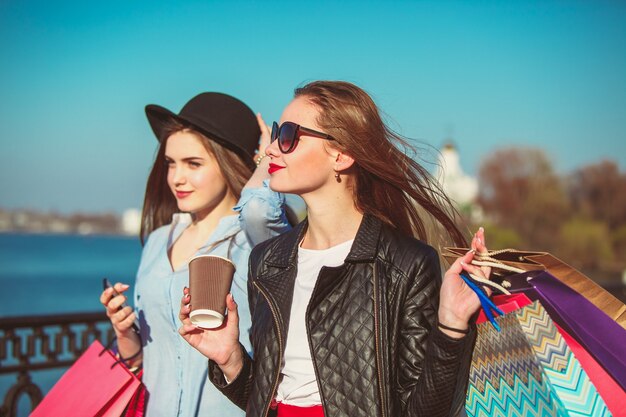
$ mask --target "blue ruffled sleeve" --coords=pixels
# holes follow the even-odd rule
[[[253,246],[269,238],[285,232],[291,228],[287,219],[285,208],[285,195],[272,191],[269,187],[269,180],[265,180],[262,187],[254,188],[243,188],[238,204],[233,209],[239,212],[239,219],[242,230],[244,231]]]

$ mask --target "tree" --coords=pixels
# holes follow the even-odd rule
[[[563,225],[560,232],[560,242],[558,250],[555,254],[563,259],[567,259],[569,263],[578,268],[585,270],[594,270],[601,269],[603,265],[613,260],[613,251],[611,237],[606,223],[602,222],[579,218],[574,218]]]
[[[626,223],[616,229],[611,233],[613,247],[616,257],[622,264],[626,263]]]
[[[603,161],[596,164],[586,166],[577,170],[570,176],[568,186],[573,208],[584,216],[591,219],[605,222],[612,231],[626,224],[626,174],[621,174],[616,163],[612,161]]]
[[[527,249],[540,250],[553,250],[558,242],[561,224],[569,217],[569,203],[562,182],[554,172],[550,161],[542,150],[531,148],[508,148],[494,151],[482,164],[479,173],[479,203],[483,208],[487,217],[499,226],[512,229],[520,235],[522,241],[528,245]]]

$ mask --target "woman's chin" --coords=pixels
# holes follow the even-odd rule
[[[289,187],[281,181],[272,176],[270,179],[269,184],[269,188],[273,191],[281,193],[293,193],[293,191],[290,191],[291,187]]]
[[[178,210],[179,212],[192,213],[196,211],[197,211],[197,209],[196,205],[185,203],[187,202],[179,201],[177,205]]]

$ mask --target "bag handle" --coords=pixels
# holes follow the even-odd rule
[[[139,356],[144,352],[141,346],[138,351],[138,352],[126,358],[121,355],[118,350],[113,348],[114,344],[118,341],[115,337],[108,341],[108,342],[99,353],[98,356],[101,356],[107,352],[113,356],[116,361],[111,365],[111,369],[118,365],[122,365],[129,371],[134,374],[135,374],[142,369],[142,365],[131,367],[130,364],[131,361]]]
[[[502,270],[513,273],[523,273],[528,271],[523,269],[508,265],[495,258],[497,255],[505,253],[520,253],[517,250],[508,248],[499,250],[483,252],[476,252],[472,261],[471,264],[478,267],[485,266]],[[504,279],[501,284],[495,282],[469,273],[470,277],[475,283],[488,286],[504,294],[508,295],[512,294],[506,289],[511,287],[511,283]],[[463,250],[459,248],[444,248],[449,252],[454,253],[455,256],[459,256],[456,252],[462,251],[467,252],[467,250]]]
[[[490,251],[479,253],[475,253],[474,258],[471,263],[478,266],[487,266],[501,269],[507,271],[517,273],[523,273],[527,271],[510,265],[507,265],[497,259],[493,257],[503,253],[512,253],[517,251],[510,249],[501,249],[503,250]]]
[[[505,249],[489,251],[482,253],[475,253],[472,264],[478,266],[487,266],[514,273],[524,273],[528,270],[507,264],[514,261],[501,260],[496,258],[498,255],[507,254],[517,255],[518,259],[518,263],[524,262],[539,265],[534,260],[527,258],[530,256],[544,254],[539,252],[526,252],[517,250],[515,249],[507,248]],[[466,253],[469,249],[465,248],[443,248],[449,253],[443,256],[453,257],[461,256]]]
[[[506,295],[512,295],[505,287],[510,287],[511,284],[507,281],[502,281],[501,285],[495,282],[490,280],[470,273],[466,271],[468,275],[474,283],[491,287],[496,290]]]

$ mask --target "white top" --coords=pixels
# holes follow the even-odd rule
[[[282,371],[282,379],[278,387],[276,401],[291,405],[305,407],[322,404],[313,366],[305,323],[305,314],[320,271],[323,266],[335,267],[343,264],[352,246],[353,240],[349,240],[333,247],[322,250],[315,250],[299,248],[298,253],[298,272],[296,277],[283,366]]]

